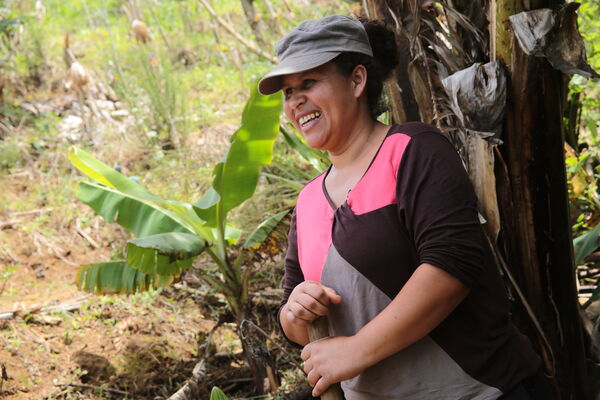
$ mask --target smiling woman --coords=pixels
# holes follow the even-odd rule
[[[539,371],[540,361],[525,336],[519,333],[509,319],[509,305],[497,267],[480,227],[475,194],[459,158],[449,141],[434,127],[417,122],[388,126],[375,119],[383,111],[381,100],[382,83],[396,65],[394,34],[380,23],[337,15],[303,22],[277,44],[279,64],[260,81],[259,90],[266,95],[283,89],[285,114],[305,138],[309,146],[328,151],[333,164],[300,192],[291,225],[285,269],[284,297],[278,318],[286,338],[305,347],[302,352],[307,378],[316,397],[333,384],[340,381],[346,400],[401,399],[405,400],[508,399],[553,399]],[[331,337],[309,343],[308,328],[319,316],[327,315]]]

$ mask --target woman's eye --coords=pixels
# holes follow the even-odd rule
[[[303,84],[304,88],[307,88],[313,85],[316,81],[313,79],[307,79],[303,81]]]

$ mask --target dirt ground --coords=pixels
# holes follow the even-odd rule
[[[92,219],[87,228],[77,223],[77,214],[61,231],[62,237],[45,237],[43,229],[25,230],[22,226],[36,226],[35,221],[43,214],[51,215],[54,211],[50,207],[38,209],[35,213],[15,212],[0,207],[0,271],[10,271],[0,283],[0,399],[93,399],[116,398],[151,399],[167,398],[189,378],[200,354],[208,354],[203,346],[208,333],[222,314],[224,302],[217,294],[212,293],[190,274],[185,281],[159,292],[143,293],[132,296],[100,296],[83,293],[74,284],[79,264],[109,259],[112,252],[121,247],[125,236],[117,227],[105,223],[84,206],[73,201],[74,212]],[[213,384],[228,389],[228,393],[251,392],[250,374],[243,365],[240,343],[230,323],[225,323],[214,332],[206,390],[206,399]],[[31,188],[32,179],[25,174],[16,173],[3,179],[2,186],[11,198],[18,198]],[[274,326],[265,328],[276,337]]]

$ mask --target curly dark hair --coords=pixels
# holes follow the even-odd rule
[[[398,63],[397,47],[394,32],[381,21],[362,18],[359,19],[365,28],[373,51],[373,57],[361,53],[349,52],[342,53],[332,60],[342,75],[349,76],[357,65],[363,65],[367,71],[367,97],[372,117],[375,119],[387,109],[387,104],[385,104],[382,94],[383,82],[390,77],[392,72]]]

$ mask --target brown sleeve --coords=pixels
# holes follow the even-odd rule
[[[299,284],[305,280],[299,264],[296,227],[296,210],[294,209],[291,220],[290,229],[288,235],[288,246],[285,261],[285,269],[283,281],[283,290],[284,288],[283,298],[280,307],[285,304],[294,288]]]
[[[285,334],[280,324],[279,316],[281,309],[286,303],[293,289],[299,284],[305,280],[299,264],[297,244],[296,221],[296,210],[294,209],[292,216],[289,233],[288,234],[288,247],[285,259],[285,269],[283,281],[283,298],[277,311],[276,319],[282,333],[292,345],[299,346],[295,342],[291,341]]]
[[[483,269],[483,261],[482,232],[479,221],[475,194],[467,174],[459,157],[451,143],[436,129],[428,125],[420,124],[421,132],[413,135],[404,155],[398,171],[397,193],[399,217],[404,224],[415,245],[420,264],[428,263],[444,270],[452,275],[469,287],[476,285]]]

